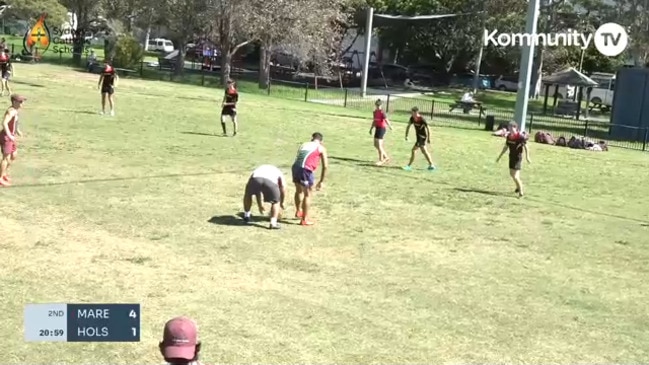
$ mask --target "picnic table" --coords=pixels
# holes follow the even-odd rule
[[[449,104],[449,113],[456,109],[462,109],[464,114],[469,114],[471,110],[475,109],[479,110],[480,115],[485,115],[487,109],[483,107],[481,102],[477,101],[470,101],[456,100],[454,104]]]

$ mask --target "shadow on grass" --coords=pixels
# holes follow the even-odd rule
[[[97,179],[93,179],[69,181],[47,183],[25,184],[14,185],[3,188],[6,189],[28,188],[33,187],[46,187],[70,185],[77,184],[110,182],[131,181],[150,179],[160,179],[184,177],[217,175],[226,173],[240,173],[242,170],[233,170],[231,171],[211,172],[187,174],[172,174],[148,176],[126,177],[121,177]]]
[[[181,134],[194,135],[202,136],[215,137],[227,137],[220,134],[214,134],[198,132],[194,132],[184,131],[185,132],[180,132]]]
[[[402,167],[394,165],[377,165],[374,163],[368,162],[364,162],[366,163],[358,163],[358,166],[369,167],[371,167],[379,169],[395,169],[400,170],[403,168]]]
[[[243,213],[239,213],[236,215],[226,215],[214,216],[210,218],[207,222],[218,225],[231,226],[254,226],[254,227],[267,229],[268,228],[264,225],[260,223],[264,221],[264,217],[258,216],[251,216],[251,223],[246,223],[243,219]]]
[[[37,84],[26,82],[12,80],[11,83],[19,85],[24,85],[32,87],[45,88],[46,86],[41,84]]]
[[[478,194],[494,196],[507,197],[512,197],[511,195],[502,193],[502,192],[491,191],[482,189],[468,188],[460,188],[457,187],[452,189],[459,192],[470,193],[474,193]]]
[[[349,162],[353,162],[362,164],[366,164],[369,162],[366,160],[362,160],[353,158],[341,157],[333,156],[329,156],[329,159],[336,160],[334,161]]]

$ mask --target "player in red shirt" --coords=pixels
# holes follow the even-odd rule
[[[101,74],[100,78],[98,82],[98,87],[101,91],[101,98],[102,110],[100,114],[105,114],[106,104],[107,99],[109,104],[110,110],[110,115],[114,117],[114,90],[117,85],[119,79],[114,69],[111,65],[107,63],[104,68]]]
[[[523,197],[523,184],[520,175],[522,166],[523,154],[525,154],[526,162],[531,163],[527,146],[528,135],[524,132],[518,131],[518,126],[514,121],[508,124],[508,133],[506,137],[506,143],[496,161],[499,162],[502,156],[509,150],[509,168],[510,174],[516,186],[515,192],[521,197]]]
[[[13,72],[13,67],[11,62],[11,58],[8,49],[0,49],[0,65],[1,83],[1,87],[0,96],[4,96],[5,91],[6,89],[7,95],[11,95],[11,89],[9,85],[9,80]]]
[[[221,124],[223,132],[223,136],[227,136],[227,132],[226,125],[225,121],[227,117],[231,118],[233,125],[233,137],[237,135],[238,130],[237,115],[237,104],[239,100],[239,95],[236,86],[235,82],[232,80],[228,80],[227,85],[224,96],[222,102],[221,120]]]
[[[0,143],[2,151],[2,159],[0,163],[0,186],[10,186],[10,179],[8,175],[9,167],[15,159],[17,155],[17,149],[16,136],[23,136],[18,126],[18,114],[26,98],[19,95],[11,95],[12,106],[7,109],[4,116],[0,133]]]
[[[379,166],[390,161],[390,159],[385,149],[384,142],[384,138],[387,128],[391,130],[393,129],[388,119],[386,114],[382,109],[382,102],[379,98],[375,103],[376,108],[373,113],[373,121],[369,132],[370,136],[374,130],[374,147],[377,149],[379,158],[375,165]]]

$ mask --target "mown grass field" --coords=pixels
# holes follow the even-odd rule
[[[387,135],[387,146],[395,161],[392,167],[371,167],[374,157],[367,112],[242,93],[240,109],[241,131],[236,138],[217,137],[220,89],[123,78],[117,90],[117,116],[98,116],[99,100],[95,76],[54,66],[17,64],[16,90],[30,97],[21,116],[20,158],[13,169],[14,187],[0,190],[0,254],[6,259],[0,269],[0,308],[5,318],[0,334],[7,364],[159,364],[157,346],[165,320],[184,313],[200,323],[206,363],[642,363],[649,357],[649,301],[648,236],[649,154],[616,149],[604,154],[531,144],[532,165],[524,166],[527,196],[516,200],[505,163],[494,164],[503,142],[485,132],[433,127],[433,152],[439,171],[428,172],[421,157],[412,173],[397,168],[407,161],[411,143],[403,141],[405,118],[395,117],[395,131]],[[301,227],[289,218],[279,232],[238,223],[244,185],[253,167],[266,163],[276,164],[288,174],[297,146],[315,131],[323,132],[332,159],[325,188],[314,197],[314,227]],[[21,331],[24,304],[51,302],[136,302],[142,304],[142,339],[140,343],[101,344],[24,343]]]

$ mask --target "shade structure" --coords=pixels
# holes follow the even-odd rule
[[[569,85],[577,87],[593,87],[599,84],[584,74],[580,72],[574,68],[570,67],[570,68],[557,72],[549,76],[543,78],[543,84],[558,85]]]

